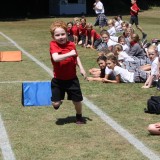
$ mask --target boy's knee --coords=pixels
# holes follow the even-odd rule
[[[63,103],[60,101],[56,102],[52,102],[52,104],[54,108],[58,107]]]

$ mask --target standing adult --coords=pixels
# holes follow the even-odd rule
[[[103,4],[100,0],[95,0],[95,3],[93,5],[93,9],[94,9],[97,16],[96,19],[94,26],[99,26],[101,30],[102,30],[105,25],[106,27],[107,21],[107,19],[105,15],[105,12]]]

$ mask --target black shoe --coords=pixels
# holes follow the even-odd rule
[[[84,124],[84,121],[82,117],[82,114],[76,114],[76,124]]]
[[[147,36],[147,34],[146,33],[142,33],[142,42],[144,42],[146,40]]]

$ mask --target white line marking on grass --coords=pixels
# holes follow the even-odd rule
[[[142,143],[141,141],[134,137],[134,135],[133,135],[126,130],[120,125],[115,121],[106,114],[108,113],[105,113],[95,105],[86,98],[84,96],[84,101],[83,99],[84,104],[100,117],[105,123],[109,125],[123,137],[126,139],[139,150],[143,153],[143,155],[150,159],[151,160],[160,160],[160,157],[157,155]]]
[[[105,113],[101,110],[95,105],[91,102],[85,97],[84,98],[83,103],[96,114],[107,124],[109,125],[130,143],[140,151],[143,155],[151,160],[160,160],[160,157],[157,155],[150,149],[144,145],[141,141],[134,137],[134,135],[133,135],[126,130],[120,125]],[[52,77],[53,75],[51,69],[50,69],[44,64],[39,61],[38,60],[23,49],[15,42],[7,36],[0,32],[0,34],[13,43],[14,43],[14,45],[30,58],[34,61],[50,74]]]
[[[1,114],[0,117],[0,145],[2,152],[2,153],[4,160],[15,160],[15,157],[12,151],[11,146],[9,142],[9,141],[6,130],[5,131],[5,127],[3,121],[1,117]]]

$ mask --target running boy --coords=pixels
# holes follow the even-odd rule
[[[81,102],[83,99],[80,87],[79,81],[76,75],[76,65],[78,65],[80,69],[81,74],[86,78],[86,73],[82,65],[79,57],[77,53],[76,48],[74,43],[67,40],[67,26],[65,22],[61,21],[56,21],[51,24],[50,31],[53,41],[50,42],[50,52],[51,60],[54,70],[53,68],[54,77],[51,82],[52,97],[51,97],[53,108],[58,109],[62,103],[63,98],[64,100],[65,92],[66,92],[68,96],[68,100],[72,100],[73,103],[75,107],[76,113],[76,123],[79,124],[83,124],[82,113],[82,106]]]
[[[138,13],[140,10],[140,9],[137,4],[137,2],[136,4],[137,0],[131,0],[132,7],[131,5],[130,9],[130,13],[131,15],[130,20],[130,24],[134,25],[133,24],[135,23],[137,29],[139,29],[142,34],[142,41],[144,41],[146,39],[147,35],[147,34],[143,32],[142,28],[139,26],[138,17]]]

